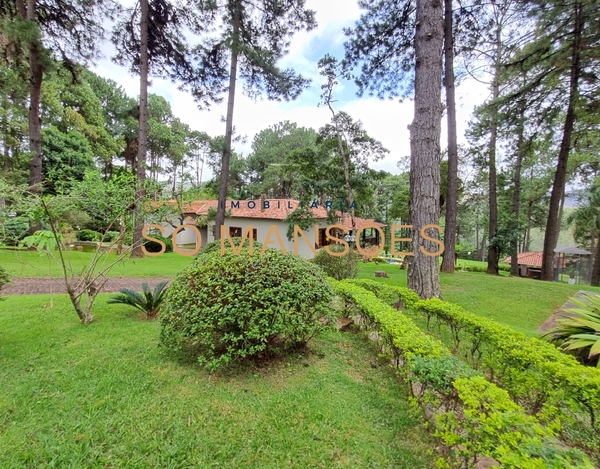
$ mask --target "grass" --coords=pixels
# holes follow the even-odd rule
[[[508,277],[508,272],[501,272],[501,276],[493,276],[478,272],[464,272],[458,271],[453,274],[440,274],[442,293],[444,299],[460,305],[471,312],[497,321],[531,336],[536,335],[536,329],[563,304],[580,289],[599,291],[597,287],[548,282],[517,277]],[[171,277],[175,275],[190,263],[192,258],[173,253],[166,253],[161,256],[138,259],[125,258],[108,273],[112,277],[132,277],[136,278]],[[0,250],[0,265],[6,268],[9,275],[16,277],[43,277],[60,275],[60,267],[58,263],[51,261],[37,252]],[[383,282],[406,287],[406,270],[401,270],[397,265],[365,263],[360,266],[359,278],[374,278],[374,270],[382,270],[388,273],[389,279],[377,279]],[[70,251],[68,255],[76,268],[90,261],[92,254]],[[458,260],[459,266],[484,268],[486,264],[482,262]],[[104,256],[109,261],[114,254]]]
[[[113,267],[108,274],[111,277],[151,278],[152,277],[171,277],[175,275],[190,263],[194,256],[183,256],[176,253],[165,253],[160,256],[148,257],[137,259],[125,258]],[[4,267],[9,274],[14,277],[57,277],[62,275],[61,264],[36,251],[22,251],[0,250],[0,266]],[[84,252],[72,251],[67,251],[66,255],[76,273],[83,267],[91,261],[93,254]],[[109,263],[116,258],[116,254],[102,254],[102,260]]]
[[[181,468],[185,467],[240,468],[313,467],[432,468],[432,461],[426,450],[432,446],[420,423],[410,416],[408,404],[391,369],[385,366],[371,367],[371,362],[376,361],[372,344],[362,334],[323,332],[311,343],[310,351],[290,356],[268,366],[252,367],[211,375],[197,367],[172,362],[157,346],[159,323],[141,320],[129,307],[106,305],[107,295],[101,295],[95,308],[95,323],[80,326],[64,295],[55,296],[55,307],[48,309],[48,295],[7,296],[0,315],[0,387],[0,467],[123,468]]]
[[[531,336],[538,336],[536,329],[573,295],[581,289],[600,292],[600,288],[583,285],[570,285],[562,283],[540,281],[526,278],[488,275],[484,273],[458,271],[453,274],[439,274],[443,299],[459,305],[473,313],[496,321]],[[392,265],[361,264],[359,278],[374,279],[391,285],[406,286],[406,271]],[[385,270],[390,278],[374,278],[375,270]],[[472,266],[476,261],[466,261]],[[486,263],[476,263],[482,265]]]

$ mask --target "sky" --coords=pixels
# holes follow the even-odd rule
[[[317,130],[332,119],[328,108],[318,107],[322,78],[318,73],[317,62],[326,52],[339,58],[343,57],[344,27],[351,27],[361,14],[356,0],[306,0],[307,7],[315,11],[318,27],[311,31],[298,33],[293,38],[289,53],[280,63],[283,68],[291,67],[306,77],[312,79],[311,86],[294,102],[277,102],[264,99],[254,100],[244,96],[241,85],[237,87],[234,110],[234,124],[237,135],[246,137],[246,142],[234,143],[236,153],[246,156],[251,152],[251,144],[255,135],[262,130],[284,120],[295,122],[302,127],[312,127]],[[390,151],[384,159],[372,164],[373,168],[399,174],[398,161],[408,156],[410,149],[408,126],[413,118],[414,103],[410,100],[380,100],[374,97],[357,97],[354,83],[342,81],[334,91],[335,109],[347,112],[356,120],[360,120],[369,135],[379,140]],[[149,92],[160,95],[170,102],[174,114],[193,129],[207,132],[211,136],[223,135],[225,131],[226,100],[208,110],[199,111],[190,95],[177,89],[177,85],[165,80],[152,79]],[[466,141],[464,135],[474,107],[484,101],[489,95],[486,85],[471,79],[463,82],[457,87],[457,125],[459,144]],[[139,77],[130,75],[128,69],[111,63],[110,56],[114,53],[111,45],[107,43],[103,48],[106,57],[98,62],[93,68],[95,72],[120,84],[131,97],[139,96]],[[446,147],[445,117],[442,121],[441,148]]]

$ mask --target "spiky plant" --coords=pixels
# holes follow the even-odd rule
[[[586,301],[582,301],[574,298],[569,299],[580,307],[564,310],[575,315],[571,317],[567,317],[557,320],[558,326],[547,332],[542,337],[551,342],[557,345],[567,352],[575,355],[583,362],[587,364],[594,364],[600,368],[600,360],[598,359],[600,354],[600,295],[592,294],[585,294]]]
[[[109,299],[107,303],[112,304],[124,304],[132,306],[146,313],[147,318],[151,319],[156,317],[162,303],[168,282],[160,282],[155,286],[153,291],[149,288],[148,284],[144,282],[142,285],[143,290],[142,294],[133,290],[125,288],[119,290],[119,294],[115,295]]]

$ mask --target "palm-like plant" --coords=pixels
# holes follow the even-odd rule
[[[148,319],[156,317],[162,303],[168,282],[167,281],[158,283],[152,292],[147,283],[142,283],[143,293],[140,293],[130,289],[125,288],[120,290],[118,294],[110,298],[107,303],[112,304],[124,304],[132,306],[146,313]]]
[[[600,360],[598,360],[600,353],[600,295],[590,294],[585,295],[587,301],[581,301],[574,298],[569,299],[580,307],[564,310],[575,315],[574,316],[556,320],[559,325],[542,336],[547,340],[560,346],[563,350],[574,354],[585,363],[590,364],[595,364],[600,368]]]

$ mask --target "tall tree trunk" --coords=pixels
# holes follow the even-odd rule
[[[596,245],[592,270],[591,272],[590,285],[594,286],[598,286],[600,279],[600,239]]]
[[[590,238],[590,251],[593,257],[595,250],[596,232],[594,228],[591,231]],[[588,265],[587,279],[585,280],[590,281],[591,281],[591,276],[593,268],[593,258],[590,258]]]
[[[218,203],[215,224],[215,239],[221,239],[221,227],[224,223],[226,206],[230,162],[232,148],[233,120],[234,104],[236,84],[238,56],[239,49],[240,13],[240,7],[239,0],[237,0],[234,5],[233,24],[233,32],[232,53],[231,57],[227,114],[226,121],[225,146],[222,157],[221,170],[218,197]]]
[[[569,101],[564,126],[563,133],[551,195],[550,204],[543,245],[543,254],[541,280],[552,281],[554,278],[554,252],[558,239],[560,229],[559,222],[559,206],[564,196],[568,159],[571,146],[571,137],[575,119],[575,107],[579,90],[581,39],[583,24],[583,8],[577,0],[574,4],[575,12],[575,23],[573,31],[573,43],[570,79]]]
[[[444,28],[445,86],[447,110],[448,156],[448,173],[446,203],[444,239],[444,253],[441,266],[441,272],[453,273],[455,269],[455,248],[457,229],[458,179],[458,159],[455,98],[455,79],[453,62],[454,58],[453,43],[453,19],[452,0],[444,0],[445,9],[444,18]]]
[[[346,188],[348,192],[348,201],[350,209],[352,232],[355,236],[356,232],[355,210],[353,206],[354,202],[354,196],[350,181],[349,169],[350,161],[350,157],[344,149],[342,133],[335,113],[329,100],[328,105],[333,117],[333,121],[335,125],[338,143],[338,147],[343,163]],[[359,240],[357,239],[355,244],[359,245]]]
[[[142,250],[143,235],[142,234],[144,223],[144,210],[146,166],[146,157],[148,126],[148,40],[148,0],[140,0],[141,15],[140,68],[140,88],[138,149],[136,161],[136,173],[137,177],[136,186],[136,196],[134,218],[133,246],[131,257],[137,258],[145,256]]]
[[[517,152],[515,166],[514,181],[513,204],[513,215],[515,222],[519,221],[520,198],[521,186],[521,172],[524,149],[524,124],[521,118],[518,127],[518,133]],[[515,276],[519,276],[518,261],[518,239],[516,238],[512,241],[511,250],[511,264],[510,275]]]
[[[499,95],[499,77],[501,62],[501,27],[500,23],[496,29],[496,47],[495,54],[494,75],[492,85],[492,98],[490,135],[489,152],[489,219],[488,234],[491,242],[496,235],[498,224],[497,191],[496,159],[498,120],[498,108],[496,102]],[[490,243],[488,248],[487,265],[486,273],[497,275],[499,274],[498,261],[498,253],[496,247]]]
[[[533,208],[533,201],[529,199],[528,203],[527,218],[527,224],[525,237],[525,241],[523,251],[528,253],[530,249],[531,235],[532,214]]]
[[[41,88],[43,76],[43,69],[39,63],[39,57],[41,45],[38,41],[34,40],[29,45],[29,116],[29,148],[31,155],[29,171],[29,177],[30,191],[35,194],[41,194],[43,178],[42,167],[41,128],[40,108],[41,92]],[[29,21],[33,23],[37,23],[36,12],[36,4],[35,0],[27,0],[27,5],[21,0],[17,0],[17,11],[21,19]],[[42,225],[36,224],[30,226],[30,234],[40,229]]]
[[[421,253],[421,248],[430,253],[439,251],[438,245],[421,237],[421,230],[424,226],[438,223],[439,211],[440,171],[441,89],[443,34],[443,13],[441,1],[433,0],[416,0],[415,67],[415,96],[414,119],[409,128],[411,141],[410,202],[410,215],[413,228],[413,242],[414,258],[410,265],[408,273],[408,287],[416,291],[421,298],[441,297],[439,278],[438,257]],[[428,235],[435,237],[434,232]]]

